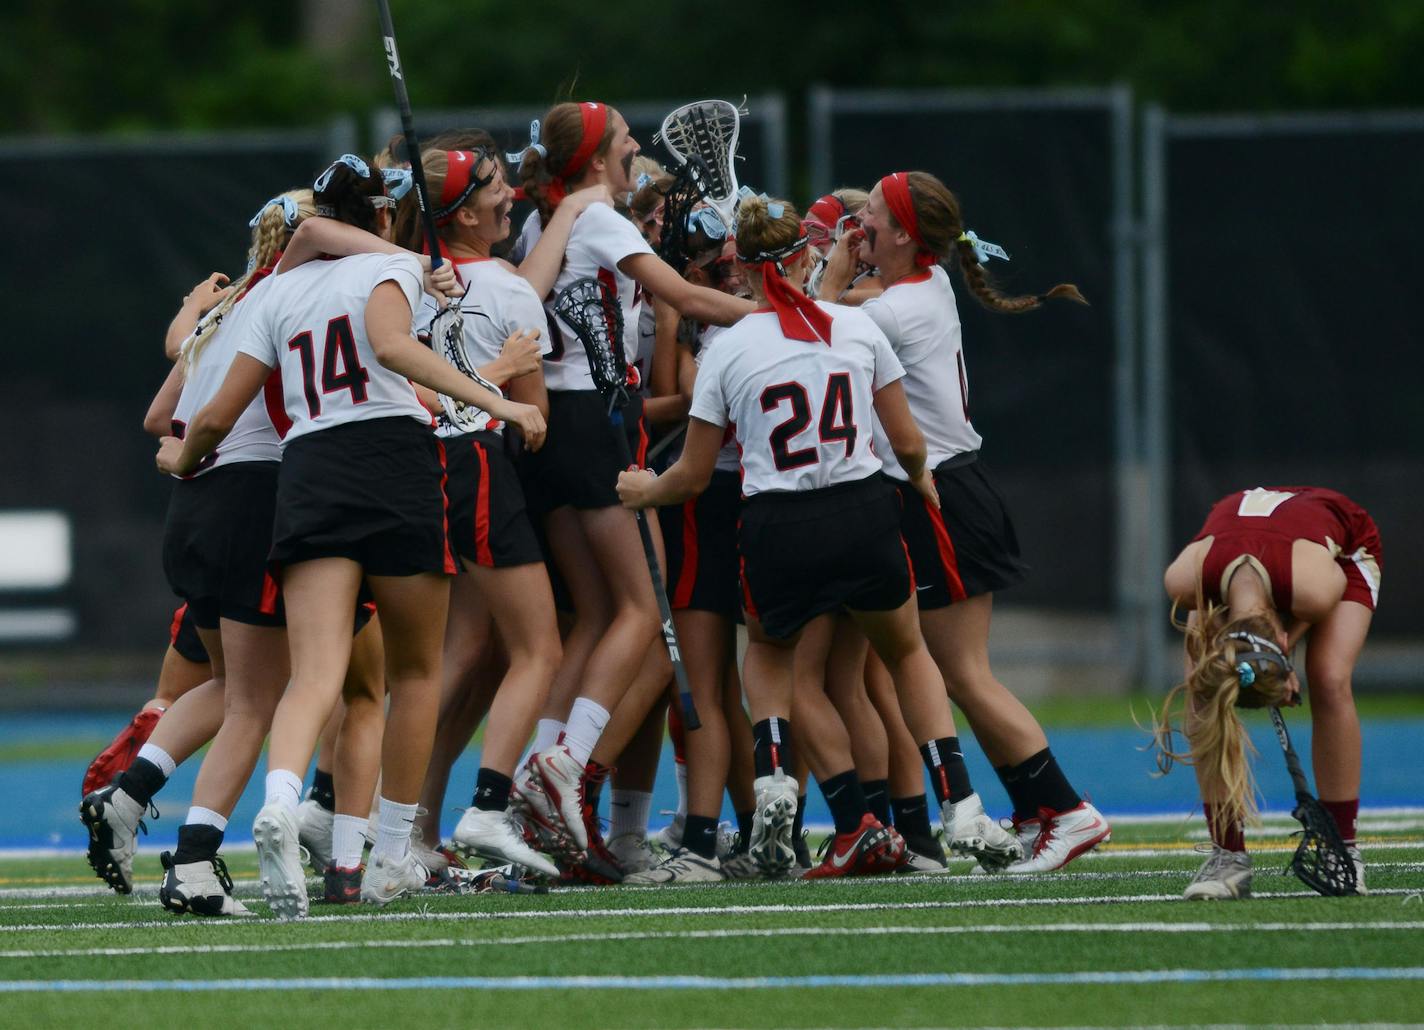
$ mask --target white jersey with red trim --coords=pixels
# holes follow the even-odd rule
[[[735,426],[729,423],[724,430],[723,444],[718,454],[715,468],[720,471],[728,471],[741,472],[741,451],[737,442]],[[695,357],[699,379],[702,374],[702,366],[714,341],[725,334],[727,326],[703,325],[698,335],[699,346]]]
[[[866,302],[861,308],[882,330],[905,370],[903,386],[911,411],[927,442],[927,466],[932,469],[957,454],[979,450],[982,440],[969,419],[967,377],[963,355],[960,322],[954,293],[945,269],[938,265],[890,285],[880,296]],[[886,473],[900,480],[908,479],[878,427],[876,447],[884,462]]]
[[[640,311],[644,297],[640,285],[618,269],[619,262],[630,256],[654,253],[632,223],[604,203],[590,205],[575,221],[565,252],[565,259],[547,304],[552,329],[557,332],[553,351],[545,361],[544,370],[546,385],[550,391],[591,390],[595,388],[583,346],[574,332],[553,314],[552,303],[556,294],[578,278],[596,278],[614,289],[623,313],[623,350],[625,362],[637,352]]]
[[[494,259],[455,260],[455,268],[466,288],[460,302],[464,332],[466,355],[470,365],[477,370],[498,358],[507,338],[520,330],[538,330],[541,354],[546,355],[553,349],[545,311],[530,284],[501,261]],[[416,316],[417,336],[425,337],[439,308],[434,298],[424,295]],[[462,435],[465,431],[451,424],[443,415],[437,417],[437,435],[446,438]],[[504,424],[494,419],[489,428],[496,431],[502,430]]]
[[[281,371],[281,405],[273,390],[268,392],[268,409],[285,446],[302,435],[352,422],[406,415],[428,425],[433,421],[408,380],[378,363],[365,330],[365,310],[372,291],[385,280],[397,283],[414,313],[422,296],[422,274],[418,259],[412,254],[364,254],[331,261],[311,261],[285,274],[270,276],[259,305],[254,304],[237,349]]]
[[[861,480],[881,470],[881,463],[871,447],[874,394],[905,373],[876,323],[857,309],[817,301],[832,318],[831,343],[791,340],[782,335],[776,314],[766,311],[750,314],[721,334],[701,365],[693,393],[690,415],[718,426],[733,425],[741,453],[744,497],[770,491],[805,491]]]
[[[520,265],[533,249],[535,245],[542,235],[543,226],[537,209],[529,212],[524,221],[509,252],[509,259],[513,265]]]
[[[172,434],[182,439],[193,416],[214,398],[226,377],[244,334],[242,326],[249,312],[261,303],[261,294],[271,280],[269,276],[260,281],[223,316],[220,325],[204,331],[211,333],[199,353],[197,362],[186,367],[184,383],[172,419]],[[230,431],[214,451],[207,455],[194,472],[184,478],[192,478],[222,466],[248,461],[281,461],[280,439],[266,408],[263,396],[259,394],[241,413]],[[206,317],[198,325],[203,326],[209,321]]]

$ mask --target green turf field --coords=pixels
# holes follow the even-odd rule
[[[1242,903],[1185,903],[1178,895],[1201,858],[1191,850],[1193,833],[1178,820],[1118,825],[1113,842],[1058,875],[1032,878],[978,877],[957,861],[950,876],[675,888],[569,888],[544,895],[430,896],[398,902],[385,909],[342,909],[293,924],[261,918],[218,922],[168,916],[156,904],[157,859],[140,854],[136,895],[119,899],[96,885],[81,857],[0,859],[0,989],[6,1026],[230,1026],[319,1025],[337,1010],[370,1025],[554,1027],[773,1027],[1400,1023],[1424,1019],[1424,812],[1369,816],[1362,825],[1371,897],[1320,899],[1280,872],[1288,847],[1285,823],[1274,823],[1257,853],[1256,898]],[[251,852],[229,856],[241,897],[256,896]]]

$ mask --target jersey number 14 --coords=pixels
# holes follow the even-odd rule
[[[302,371],[303,388],[310,418],[316,419],[322,411],[322,395],[345,390],[349,391],[352,405],[366,402],[369,372],[361,365],[351,324],[348,315],[332,319],[328,324],[322,353],[321,394],[316,390],[316,359],[313,336],[310,331],[302,332],[288,341],[288,349],[299,352]]]

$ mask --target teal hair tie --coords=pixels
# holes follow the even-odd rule
[[[1254,668],[1248,663],[1243,661],[1237,664],[1236,669],[1241,687],[1249,687],[1253,685],[1256,678],[1256,674]]]

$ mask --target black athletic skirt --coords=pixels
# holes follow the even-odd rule
[[[740,487],[742,478],[735,471],[715,471],[708,487],[702,494],[679,505],[658,509],[667,558],[667,590],[672,609],[707,611],[735,619],[741,614],[741,594],[738,581],[737,525],[741,507]]]
[[[544,512],[567,505],[579,509],[596,509],[619,505],[616,489],[617,476],[625,467],[616,432],[609,419],[606,401],[595,391],[550,391],[548,429],[544,447],[528,456],[530,472],[538,482],[538,504]],[[641,468],[646,458],[648,439],[642,416],[643,400],[635,394],[623,413],[623,430],[633,462]]]
[[[197,633],[197,629],[186,601],[174,612],[170,627],[170,643],[174,650],[184,659],[195,664],[209,664],[210,657]]]
[[[284,626],[277,585],[268,572],[267,559],[271,546],[275,503],[278,492],[279,463],[270,461],[250,461],[221,466],[199,476],[177,482],[171,495],[163,543],[163,569],[174,592],[186,601],[190,619],[201,629],[217,629],[220,617],[257,626]]]
[[[758,620],[768,637],[791,637],[816,616],[846,608],[865,611],[893,610],[906,603],[914,584],[900,531],[900,512],[894,486],[878,473],[861,481],[805,492],[756,494],[744,503],[738,533],[744,601],[748,615]]]
[[[358,562],[367,575],[400,576],[457,571],[448,543],[443,448],[431,429],[413,418],[400,416],[344,424],[300,437],[286,447],[281,465],[270,563],[278,567],[326,557],[342,557]]]
[[[543,555],[527,512],[523,488],[513,462],[508,457],[502,435],[491,430],[443,439],[447,465],[446,493],[448,498],[451,545],[465,560],[487,567],[501,568],[541,562]]]

